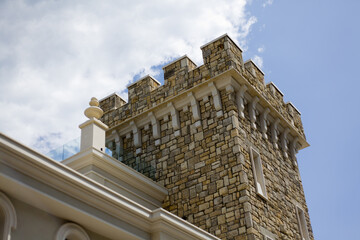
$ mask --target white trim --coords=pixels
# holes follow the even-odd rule
[[[73,169],[77,170],[90,165],[94,165],[107,172],[116,178],[122,181],[126,182],[131,186],[161,202],[162,202],[167,194],[168,194],[167,189],[138,172],[132,168],[122,163],[98,150],[93,148],[90,148],[85,151],[80,152],[69,158],[62,161],[61,163],[68,166]]]
[[[88,235],[84,229],[78,225],[74,223],[65,223],[59,228],[55,237],[55,240],[91,240],[90,239]]]
[[[99,127],[104,130],[108,130],[109,128],[108,126],[99,120],[95,118],[92,118],[83,123],[79,125],[79,128],[82,129],[91,124],[97,125]]]
[[[180,219],[173,214],[164,210],[151,210],[125,197],[58,162],[40,154],[33,150],[11,139],[0,133],[0,154],[5,157],[0,159],[0,166],[6,166],[5,168],[0,167],[0,188],[7,192],[16,198],[21,199],[26,203],[54,215],[77,223],[107,238],[116,239],[121,235],[125,239],[149,239],[150,234],[154,232],[156,228],[160,231],[173,233],[177,236],[182,236],[186,239],[192,240],[199,239],[220,239],[204,231],[197,227]],[[78,208],[76,201],[81,201],[85,208]],[[161,212],[160,217],[155,213]]]
[[[264,240],[276,240],[268,236],[264,235]]]
[[[267,196],[266,185],[264,176],[263,171],[261,158],[259,153],[252,147],[250,147],[250,155],[253,173],[254,177],[254,181],[257,194],[266,200],[267,200]]]
[[[260,230],[259,228],[261,234],[263,235],[263,240],[275,240],[277,239],[275,234],[274,234],[265,228],[260,226]]]
[[[298,224],[299,230],[301,237],[302,240],[308,240],[310,239],[308,231],[307,224],[304,211],[299,205],[296,205],[296,212]]]
[[[12,229],[16,229],[17,223],[17,217],[16,212],[14,207],[9,199],[4,193],[0,192],[0,210],[4,215],[4,219],[3,234],[2,239],[6,240],[10,240],[11,238],[11,231]]]

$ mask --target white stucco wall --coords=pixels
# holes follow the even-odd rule
[[[17,216],[17,226],[16,230],[13,230],[11,236],[11,240],[25,240],[23,239],[32,240],[36,240],[43,239],[50,240],[54,239],[57,231],[67,220],[59,218],[39,209],[25,203],[17,199],[8,196],[15,208]],[[108,240],[110,239],[101,236],[87,229],[85,229],[91,240]]]

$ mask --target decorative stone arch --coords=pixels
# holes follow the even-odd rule
[[[4,218],[4,225],[0,227],[0,228],[3,227],[3,233],[1,237],[5,240],[10,240],[11,238],[11,231],[12,229],[16,229],[17,223],[17,218],[16,214],[15,209],[8,197],[4,194],[5,193],[0,192],[0,213]]]
[[[56,234],[55,240],[90,240],[89,236],[88,235],[84,229],[80,226],[74,223],[65,223],[59,228]]]

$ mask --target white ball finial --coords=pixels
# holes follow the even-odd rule
[[[103,110],[97,106],[99,106],[99,101],[94,97],[92,97],[89,103],[90,107],[87,108],[84,113],[86,117],[90,118],[88,119],[94,118],[99,119],[103,114]]]

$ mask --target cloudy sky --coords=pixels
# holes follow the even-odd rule
[[[1,0],[0,5],[0,108],[2,115],[0,119],[0,131],[44,153],[80,136],[78,125],[85,120],[83,112],[92,96],[101,98],[116,91],[127,100],[126,85],[146,74],[151,74],[162,81],[161,66],[178,57],[186,54],[200,66],[202,62],[200,46],[227,32],[244,49],[244,59],[252,58],[265,72],[267,82],[272,81],[284,92],[286,101],[291,101],[301,112],[307,138],[311,146],[297,154],[312,223],[316,239],[356,239],[360,212],[360,177],[359,132],[360,114],[359,79],[357,71],[360,57],[359,19],[357,11],[360,7],[359,1],[262,0],[136,1],[97,1],[87,0],[71,1]]]
[[[125,87],[132,81],[134,77],[146,74],[158,75],[161,68],[157,67],[183,54],[188,54],[196,63],[202,64],[200,46],[218,36],[227,33],[237,40],[242,46],[246,48],[247,37],[256,19],[246,8],[246,1],[236,0],[220,4],[216,0],[192,1],[80,1],[29,1],[13,0],[0,2],[0,109],[6,109],[6,115],[1,120],[0,130],[44,152],[78,136],[77,125],[83,121],[83,110],[91,96],[101,98],[116,91],[126,98]]]

